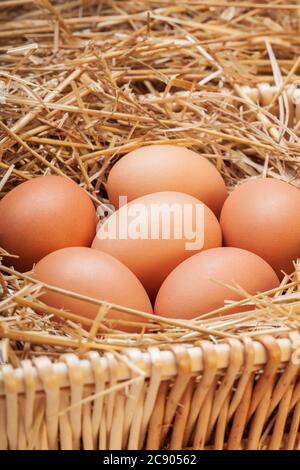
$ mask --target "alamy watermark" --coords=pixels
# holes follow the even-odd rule
[[[170,239],[179,240],[185,240],[185,250],[200,250],[204,244],[204,205],[200,202],[195,204],[163,203],[144,204],[133,201],[127,205],[127,197],[122,195],[119,199],[119,208],[118,212],[114,212],[114,207],[109,204],[98,208],[98,214],[102,220],[101,220],[96,236],[102,240],[109,239],[130,239],[134,240],[143,239],[150,239],[154,240],[161,239],[166,240]]]

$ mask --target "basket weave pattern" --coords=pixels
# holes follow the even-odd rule
[[[231,339],[216,346],[209,341],[202,341],[194,347],[176,345],[167,352],[151,347],[145,354],[136,348],[129,349],[120,363],[110,352],[101,356],[95,352],[88,353],[86,358],[80,361],[75,354],[62,355],[61,362],[53,363],[46,357],[22,361],[22,369],[13,369],[10,365],[3,366],[0,377],[0,449],[103,449],[161,449],[168,445],[169,449],[286,449],[300,449],[299,425],[300,421],[300,388],[297,380],[299,367],[291,361],[292,349],[292,339],[275,340],[272,336],[262,336],[257,342],[246,338],[243,342]],[[142,373],[132,370],[129,363],[134,363]]]

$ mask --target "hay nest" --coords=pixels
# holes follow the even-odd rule
[[[192,148],[213,161],[224,177],[229,189],[244,179],[264,175],[288,181],[300,187],[300,75],[300,10],[298,1],[251,2],[198,0],[138,0],[71,0],[3,0],[1,4],[0,37],[0,190],[2,196],[16,185],[33,177],[48,174],[60,174],[71,178],[87,191],[96,206],[106,202],[106,177],[113,163],[125,153],[142,145],[168,142]],[[83,354],[90,349],[118,351],[130,345],[145,348],[152,344],[164,349],[175,343],[192,343],[206,337],[216,342],[228,337],[255,336],[266,333],[282,336],[300,328],[300,266],[295,265],[294,275],[285,276],[278,290],[251,297],[238,286],[231,286],[241,294],[239,305],[250,304],[248,312],[226,315],[226,305],[214,317],[207,315],[192,321],[177,321],[150,315],[142,334],[124,334],[118,330],[118,322],[108,322],[105,317],[110,305],[99,302],[99,314],[95,322],[43,305],[39,298],[41,287],[27,275],[23,275],[1,265],[0,288],[0,362],[9,361],[17,367],[21,359],[47,353],[54,358],[71,349]],[[143,312],[136,312],[137,322],[143,322]],[[6,259],[12,255],[1,250],[1,256]]]

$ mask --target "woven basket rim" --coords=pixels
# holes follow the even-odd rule
[[[141,352],[135,348],[127,348],[125,353],[121,354],[124,360],[121,361],[114,357],[117,364],[115,379],[120,382],[130,379],[134,373],[129,364],[137,366],[145,373],[144,378],[149,378],[153,371],[153,367],[158,368],[165,379],[174,377],[179,374],[176,350],[186,351],[189,363],[189,372],[193,375],[201,374],[204,369],[202,344],[209,343],[213,346],[216,357],[216,364],[217,370],[225,370],[229,367],[231,348],[240,345],[243,350],[243,341],[235,340],[216,344],[208,340],[200,340],[195,348],[187,344],[170,350],[161,350],[155,347],[149,347],[147,351]],[[7,387],[16,394],[24,394],[28,367],[30,363],[32,377],[36,380],[35,391],[41,391],[45,388],[37,370],[36,364],[41,365],[44,359],[46,365],[52,364],[52,369],[59,381],[59,386],[64,388],[70,386],[68,371],[68,361],[70,357],[76,358],[76,364],[82,375],[80,381],[85,386],[94,384],[94,377],[91,364],[91,359],[96,357],[100,360],[104,381],[108,383],[110,374],[108,358],[113,357],[112,352],[102,354],[92,351],[80,360],[75,353],[65,353],[58,362],[51,362],[47,356],[41,356],[37,359],[21,361],[21,367],[14,368],[9,364],[2,365],[0,371],[0,399],[8,392]],[[280,351],[280,363],[287,363],[291,360],[295,341],[300,335],[296,334],[291,338],[271,338],[277,345]],[[262,342],[255,340],[251,341],[254,354],[253,367],[257,369],[268,363],[268,353]],[[8,373],[10,378],[9,383],[4,379]]]

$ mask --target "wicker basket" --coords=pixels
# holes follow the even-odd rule
[[[111,353],[90,352],[81,361],[76,354],[64,354],[59,362],[53,362],[47,357],[39,357],[34,360],[24,360],[20,369],[7,364],[0,368],[0,449],[51,449],[74,450],[82,448],[86,450],[191,449],[241,450],[272,449],[300,449],[300,395],[298,350],[300,343],[300,336],[294,332],[288,337],[276,339],[272,336],[261,336],[254,340],[246,336],[241,341],[232,339],[216,344],[207,340],[199,341],[197,345],[175,345],[168,350],[150,347],[146,353],[137,348],[126,349],[118,358]],[[264,105],[270,104],[277,89],[266,84],[257,88],[242,87],[239,93],[247,98],[254,98]],[[291,107],[291,117],[298,117],[300,103],[293,103],[297,89],[291,87],[288,96]]]
[[[270,336],[263,336],[257,342],[246,338],[243,342],[231,340],[215,345],[208,341],[202,341],[195,347],[181,345],[164,351],[151,347],[145,354],[134,348],[128,350],[119,361],[109,352],[101,356],[91,351],[83,361],[73,354],[63,355],[60,362],[53,363],[46,357],[23,361],[20,369],[14,369],[9,365],[3,366],[0,375],[0,449],[105,449],[109,450],[128,449],[185,449],[300,449],[300,389],[298,381],[299,366],[293,362],[293,347],[297,338],[274,339]],[[126,364],[128,360],[144,372],[143,377]]]
[[[229,23],[235,12],[234,2],[224,2],[224,7],[215,7],[206,2],[193,2],[196,14],[193,22],[190,1],[164,2],[155,9],[154,27],[162,23],[146,43],[144,35],[152,29],[148,2],[124,1],[132,16],[114,8],[113,2],[45,0],[26,6],[20,21],[16,8],[22,8],[22,0],[7,0],[4,28],[0,33],[0,40],[6,41],[1,50],[4,71],[0,83],[0,104],[7,105],[0,143],[1,192],[25,179],[50,172],[62,173],[61,167],[87,189],[96,202],[101,183],[95,185],[94,174],[104,176],[109,164],[98,165],[98,157],[110,158],[135,148],[145,141],[193,146],[213,158],[221,170],[225,147],[227,161],[236,151],[235,167],[225,174],[232,187],[239,179],[268,173],[268,165],[271,160],[270,176],[283,177],[284,158],[291,167],[298,165],[300,103],[297,76],[299,50],[297,14],[300,5],[290,5],[286,12],[277,2],[270,15],[263,4],[248,4],[249,11],[240,14],[233,31]],[[58,361],[35,350],[36,358],[9,363],[6,356],[8,340],[30,342],[28,330],[2,328],[0,346],[0,449],[150,449],[300,449],[299,319],[283,332],[266,328],[266,335],[244,334],[218,340],[207,334],[204,339],[184,344],[124,348],[118,353],[90,351],[81,355],[73,353],[62,354]],[[69,128],[76,129],[83,123],[89,130],[102,131],[101,139],[92,143],[82,131],[71,144]],[[171,117],[175,108],[190,113],[193,126],[181,127],[181,119]],[[283,79],[269,42],[264,42],[269,30],[286,73]],[[31,76],[26,70],[28,63],[37,77],[46,77],[29,95]],[[292,314],[300,316],[299,279],[294,298]],[[0,288],[6,296],[1,313],[11,293],[0,275]],[[78,351],[78,340],[62,348],[58,342],[58,349]],[[240,116],[231,129],[230,117],[234,112]],[[222,53],[223,39],[228,46],[219,63],[216,57]],[[258,65],[258,77],[246,70]],[[96,191],[91,183],[85,164],[89,165]],[[17,307],[32,308],[32,303],[23,301]],[[215,122],[219,109],[221,121],[216,131]],[[40,43],[24,44],[24,37]],[[38,4],[43,10],[43,16],[34,10]],[[14,159],[13,144],[17,147],[18,158]],[[240,59],[244,66],[239,71],[236,62]],[[97,75],[97,67],[101,67],[105,73]],[[211,123],[206,119],[211,111],[213,118]],[[5,86],[14,93],[5,95]],[[160,83],[157,91],[151,81]],[[200,36],[194,37],[200,24]],[[266,45],[270,63],[265,58]],[[193,101],[199,99],[199,110]],[[87,18],[80,18],[84,9]],[[133,33],[129,27],[138,25]],[[249,23],[254,30],[249,34]]]

